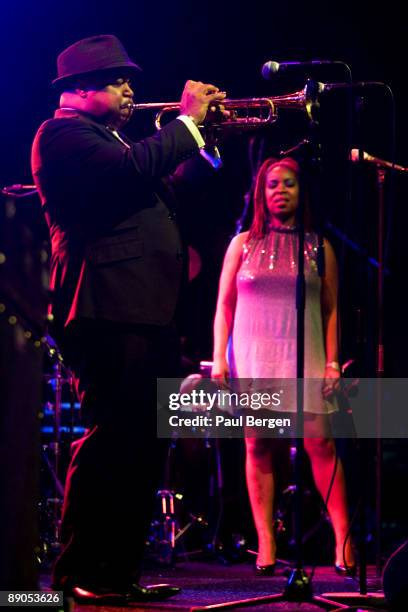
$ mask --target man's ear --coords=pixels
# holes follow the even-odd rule
[[[87,96],[87,91],[83,89],[77,88],[75,89],[75,93],[81,97],[82,98],[86,98]]]

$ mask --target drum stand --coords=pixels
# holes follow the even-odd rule
[[[188,558],[193,555],[209,553],[221,557],[223,547],[219,540],[219,532],[223,511],[223,475],[220,444],[218,439],[205,439],[206,448],[213,451],[214,466],[209,476],[214,484],[213,488],[218,505],[211,541],[206,547],[191,551],[177,552],[177,546],[185,534],[190,531],[192,527],[197,526],[206,529],[210,528],[210,523],[202,513],[197,513],[188,512],[189,521],[182,527],[178,526],[176,506],[177,501],[182,501],[183,495],[174,491],[172,487],[171,468],[171,456],[177,445],[178,438],[173,438],[170,443],[165,470],[165,488],[158,491],[157,495],[160,505],[160,518],[152,524],[156,532],[155,543],[159,550],[159,560],[164,563],[172,565],[176,562],[177,558]],[[210,376],[212,362],[202,361],[200,365],[200,374],[193,374],[182,381],[194,388],[205,378]]]
[[[63,386],[68,384],[73,394],[73,380],[71,372],[64,364],[62,356],[55,342],[51,337],[47,336],[46,346],[48,355],[53,362],[53,373],[44,376],[45,382],[53,388],[53,403],[47,403],[46,407],[52,411],[53,417],[53,439],[51,443],[42,445],[42,457],[52,479],[52,494],[43,501],[43,511],[47,521],[48,528],[42,539],[42,551],[45,557],[49,556],[53,558],[60,548],[61,536],[60,532],[61,522],[61,514],[64,492],[64,488],[61,478],[61,427],[62,405],[62,394]]]
[[[183,557],[187,558],[192,555],[203,552],[202,549],[182,553],[178,552],[176,548],[181,538],[196,524],[207,529],[208,525],[202,515],[196,515],[189,513],[190,520],[181,528],[178,527],[178,522],[175,510],[175,499],[182,500],[182,495],[167,489],[162,489],[157,492],[157,497],[160,503],[161,509],[161,514],[159,519],[152,524],[158,533],[156,537],[156,544],[158,548],[159,561],[164,564],[172,566],[176,563],[177,559]]]

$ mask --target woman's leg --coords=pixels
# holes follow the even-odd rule
[[[276,557],[276,547],[273,524],[274,479],[272,468],[272,455],[271,444],[272,440],[268,440],[255,438],[246,438],[246,471],[247,485],[253,516],[258,537],[258,548],[257,565],[267,565],[275,563]]]
[[[304,445],[310,459],[314,480],[317,488],[324,500],[326,499],[333,473],[336,454],[335,443],[331,436],[329,423],[327,415],[305,415],[305,432]],[[340,458],[338,458],[336,472],[328,503],[328,511],[334,530],[336,543],[335,558],[335,563],[343,565],[343,545],[349,526],[349,519],[344,470]],[[350,538],[348,538],[345,550],[345,559],[348,565],[354,565],[354,557]]]

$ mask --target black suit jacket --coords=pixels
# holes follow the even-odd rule
[[[172,172],[180,163],[198,152],[197,144],[187,127],[176,118],[154,136],[137,143],[128,141],[122,142],[107,128],[86,115],[75,111],[59,110],[54,117],[41,125],[33,143],[32,170],[50,230],[52,249],[50,285],[53,292],[53,312],[58,328],[78,319],[99,319],[129,323],[163,325],[169,323],[174,315],[183,267],[180,237],[171,212],[164,202],[166,195],[162,178]]]

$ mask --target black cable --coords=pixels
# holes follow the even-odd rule
[[[342,550],[343,563],[346,569],[350,569],[350,566],[348,566],[345,554],[346,546],[351,534],[353,527],[358,515],[362,501],[362,495],[358,499],[355,510],[350,521],[349,520],[349,525],[343,544],[343,552]],[[332,474],[331,480],[326,497],[324,504],[327,510],[328,504],[332,490],[337,469],[338,461],[338,454],[336,449],[335,457],[335,461]],[[316,562],[312,567],[310,578],[312,580],[317,566]],[[350,574],[354,581],[358,583],[358,578]]]
[[[215,472],[216,470],[215,480],[217,488],[218,498],[218,512],[212,539],[211,544],[212,551],[213,553],[217,551],[219,540],[219,535],[221,524],[224,514],[224,496],[222,471],[221,456],[221,450],[218,438],[213,438],[213,448],[215,452]]]
[[[335,477],[337,472],[338,460],[338,455],[337,450],[335,445],[334,443],[335,451],[334,464],[331,479],[326,496],[324,503],[326,510],[326,512],[328,512],[327,508],[330,497],[334,483]],[[315,571],[317,566],[317,563],[315,562],[312,567],[312,569],[310,575],[310,581],[312,581],[314,576]],[[343,549],[343,557],[344,555],[344,547]]]
[[[350,569],[345,558],[345,551],[347,542],[350,537],[354,523],[358,516],[361,506],[363,499],[363,494],[358,499],[355,510],[351,519],[349,523],[349,527],[344,540],[343,545],[343,549],[342,553],[343,559],[343,563],[346,569]],[[356,582],[358,582],[358,578],[350,574],[348,575]]]

